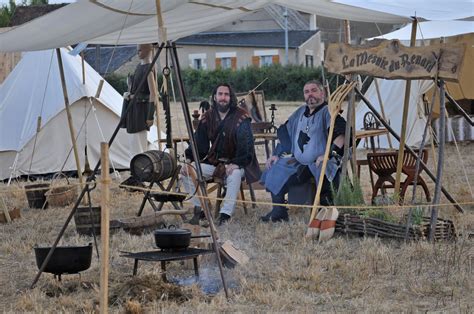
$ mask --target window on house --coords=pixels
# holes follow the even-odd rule
[[[313,68],[314,66],[314,57],[311,55],[305,55],[305,66],[308,67]]]
[[[199,70],[203,69],[202,68],[202,59],[193,59],[193,68]]]
[[[274,57],[270,55],[266,55],[264,56],[260,56],[260,66],[268,66],[272,64],[273,63],[273,59],[271,58]]]
[[[232,58],[228,57],[223,57],[225,58],[221,58],[221,68],[224,69],[231,69],[232,67]]]

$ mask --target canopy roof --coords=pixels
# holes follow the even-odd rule
[[[474,33],[474,21],[427,21],[425,22],[420,22],[418,25],[417,34],[417,38],[422,39],[434,39],[442,37],[447,37],[459,35],[463,34]],[[411,23],[396,31],[390,33],[375,37],[373,38],[381,38],[390,40],[394,39],[398,39],[404,41],[409,41],[411,37],[411,31],[412,25]]]
[[[371,10],[389,13],[394,15],[415,17],[422,18],[426,20],[452,20],[468,18],[474,15],[474,2],[471,0],[452,0],[448,1],[444,0],[390,0],[334,0],[334,2]]]
[[[128,0],[80,0],[56,11],[0,34],[0,51],[18,51],[41,50],[66,46],[83,42],[91,44],[129,44],[158,42],[158,33],[155,0],[132,1]],[[415,14],[426,19],[440,18],[448,19],[472,16],[472,0],[455,0],[448,3],[440,0],[397,1],[396,8],[392,3],[388,5],[382,0],[371,0],[373,7],[367,5],[367,1],[350,0],[337,2],[326,0],[169,0],[161,0],[161,6],[168,39],[173,40],[210,29],[249,13],[271,3],[275,3],[295,9],[328,17],[368,22],[389,23],[402,23],[410,20],[410,16]]]

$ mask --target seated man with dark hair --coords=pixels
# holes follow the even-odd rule
[[[206,179],[219,176],[226,182],[226,192],[223,204],[220,210],[219,225],[229,220],[233,214],[242,179],[244,175],[248,183],[256,182],[260,176],[260,172],[255,154],[253,136],[250,124],[250,118],[247,112],[237,106],[237,99],[234,92],[228,84],[219,84],[213,91],[211,108],[204,113],[202,118],[199,122],[195,136],[203,177]],[[192,194],[195,190],[195,185],[188,171],[188,167],[184,167],[182,171],[182,181],[187,192]],[[194,205],[195,216],[192,222],[199,218],[202,209],[198,198],[194,197],[190,199]],[[193,161],[193,155],[190,147],[185,152],[186,158],[189,162]]]

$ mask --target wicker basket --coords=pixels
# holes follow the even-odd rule
[[[52,181],[50,190],[46,194],[47,199],[50,206],[57,207],[63,207],[69,205],[77,200],[77,187],[70,184],[69,179],[64,174],[60,173],[54,176]],[[54,186],[53,182],[61,176],[64,176],[66,180],[67,184],[65,185],[60,185]],[[61,181],[56,181],[59,182]]]
[[[55,207],[63,207],[69,205],[77,200],[77,187],[72,185],[62,186],[52,187],[46,194],[49,205]]]

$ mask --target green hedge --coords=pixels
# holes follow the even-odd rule
[[[278,64],[259,68],[255,67],[249,67],[235,71],[229,70],[215,70],[211,71],[203,70],[186,69],[182,71],[182,74],[187,97],[189,101],[198,101],[203,99],[207,99],[216,85],[222,82],[229,82],[236,92],[243,92],[248,91],[254,88],[267,77],[268,79],[258,88],[264,90],[266,100],[298,101],[303,100],[303,95],[302,91],[304,83],[309,80],[321,78],[321,68],[307,68],[303,66],[295,65],[283,66]],[[122,77],[112,74],[105,78],[120,94],[126,91],[126,77]]]

